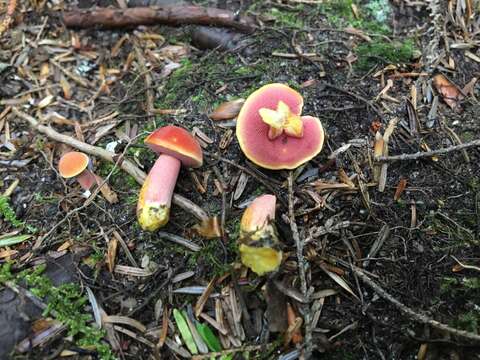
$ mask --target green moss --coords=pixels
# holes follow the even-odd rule
[[[47,306],[42,315],[47,316],[55,312],[55,318],[67,326],[69,336],[73,338],[76,345],[82,347],[94,348],[98,353],[100,359],[105,360],[116,359],[107,343],[102,341],[105,335],[104,331],[91,324],[92,320],[92,316],[86,312],[85,308],[88,303],[87,297],[83,295],[81,289],[77,284],[71,283],[61,285],[57,287],[53,286],[51,280],[42,274],[46,266],[40,266],[34,269],[26,270],[14,275],[11,271],[11,264],[6,263],[0,267],[0,283],[8,281],[15,282],[23,282],[35,296],[48,301]]]
[[[60,201],[59,200],[58,196],[52,195],[46,195],[39,192],[35,192],[37,193],[34,193],[34,200],[39,204],[56,204]]]
[[[461,329],[477,334],[480,328],[480,312],[471,310],[465,313],[459,315],[457,319],[454,323],[454,326]]]
[[[361,43],[356,49],[358,59],[355,66],[361,70],[367,70],[380,62],[384,64],[390,64],[407,63],[412,60],[414,49],[414,45],[412,40],[408,39],[402,42],[389,42],[380,39],[369,43]]]
[[[130,189],[138,189],[139,185],[136,181],[132,176],[127,174],[120,169],[120,167],[115,167],[115,165],[109,162],[102,162],[98,168],[98,173],[101,177],[105,178],[111,173],[109,178],[109,182],[116,185],[126,185]]]
[[[230,264],[228,263],[223,264],[220,260],[224,258],[224,250],[222,244],[220,244],[221,239],[210,239],[206,244],[200,251],[192,253],[188,259],[187,264],[188,268],[193,270],[199,267],[198,266],[199,262],[202,262],[208,265],[211,269],[212,274],[217,275],[222,275],[230,270]],[[185,253],[184,248],[182,253]]]
[[[14,211],[9,202],[9,198],[0,194],[0,215],[6,222],[10,223],[13,227],[17,228],[21,228],[25,227],[29,233],[34,233],[38,230],[33,226],[26,224],[26,222],[18,220]]]
[[[318,8],[322,13],[326,15],[328,21],[333,25],[339,26],[343,24],[348,23],[354,20],[354,15],[352,11],[353,0],[330,0],[321,3]]]
[[[305,25],[302,19],[302,15],[301,17],[297,12],[302,10],[304,6],[298,5],[291,11],[287,11],[279,9],[274,7],[270,9],[269,15],[275,18],[275,25],[282,27],[287,27],[299,29],[303,29]]]
[[[0,195],[0,214],[4,219],[4,220],[8,222],[13,226],[17,228],[23,227],[24,223],[16,218],[15,212],[11,206],[8,197],[2,195],[1,197]]]

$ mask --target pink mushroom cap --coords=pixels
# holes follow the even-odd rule
[[[246,157],[256,164],[264,168],[276,170],[281,169],[294,169],[315,157],[322,150],[324,139],[324,133],[322,125],[319,119],[311,116],[302,116],[303,128],[303,137],[294,137],[283,134],[272,140],[268,137],[269,125],[263,122],[259,112],[260,108],[276,109],[280,100],[289,106],[291,112],[296,115],[300,115],[303,107],[303,98],[299,93],[286,85],[278,83],[274,83],[263,86],[248,97],[243,106],[237,119],[236,133],[240,146]]]

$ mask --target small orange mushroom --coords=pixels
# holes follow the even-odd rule
[[[171,202],[181,164],[188,167],[200,167],[203,162],[203,154],[200,146],[196,140],[189,132],[182,128],[170,125],[158,129],[151,134],[145,139],[145,143],[151,149],[160,155],[149,173],[141,189],[137,206],[137,218],[142,229],[149,231],[154,231],[163,226],[168,222]]]
[[[301,116],[303,104],[303,98],[299,93],[286,85],[278,83],[272,83],[264,86],[252,93],[246,100],[237,118],[236,134],[241,148],[246,157],[259,166],[269,169],[294,169],[315,157],[322,150],[324,139],[324,133],[322,125],[319,119],[311,116]]]
[[[89,190],[97,181],[95,174],[91,171],[91,162],[88,156],[82,152],[78,152],[74,151],[65,153],[61,158],[58,165],[60,175],[65,178],[76,178],[76,179],[84,190]]]
[[[282,260],[282,252],[280,248],[280,244],[274,222],[275,217],[276,197],[273,195],[263,195],[256,198],[245,211],[242,217],[240,225],[239,248],[242,263],[258,275],[262,275],[268,272],[276,271],[280,265]]]

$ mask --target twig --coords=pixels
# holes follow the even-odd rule
[[[303,254],[304,241],[300,237],[297,225],[295,220],[294,203],[294,198],[293,182],[294,172],[290,170],[288,178],[288,205],[290,225],[293,238],[295,242],[298,267],[301,291],[303,296],[308,299],[306,275],[305,272],[305,262]],[[305,358],[309,358],[312,351],[312,340],[310,309],[308,304],[304,304],[303,307],[305,330]]]
[[[447,154],[448,153],[472,147],[480,147],[480,138],[472,141],[458,145],[453,146],[441,149],[431,151],[419,152],[411,154],[404,154],[392,156],[382,156],[375,159],[376,161],[383,162],[403,161],[420,159],[418,158],[430,157]]]
[[[48,126],[41,125],[35,118],[13,107],[13,112],[18,116],[28,122],[30,126],[53,140],[64,143],[93,156],[98,156],[104,160],[115,164],[118,160],[114,159],[119,156],[100,147],[90,145],[66,135],[59,133],[52,128]],[[209,219],[207,213],[196,204],[180,195],[174,193],[172,201],[173,203],[191,214],[201,221]],[[147,175],[131,161],[127,159],[122,159],[119,162],[119,167],[133,177],[139,184],[144,184],[143,183]]]
[[[480,335],[469,332],[464,330],[456,329],[432,319],[423,314],[420,314],[398,301],[377,284],[359,268],[351,265],[351,269],[363,282],[374,290],[379,296],[393,304],[396,307],[403,313],[412,319],[423,324],[429,325],[435,328],[449,333],[453,335],[465,338],[473,341],[480,342]]]
[[[207,8],[199,6],[181,5],[177,6],[159,7],[139,7],[123,9],[102,8],[82,10],[78,9],[73,11],[65,12],[63,16],[63,21],[67,27],[84,28],[98,27],[107,28],[122,28],[141,25],[156,25],[160,24],[177,25],[188,24],[221,26],[234,28],[241,32],[250,33],[255,29],[245,19],[237,19],[236,15],[231,11],[215,8]]]
[[[299,263],[298,265],[301,289],[303,295],[306,296],[307,291],[307,287],[305,271],[303,252],[303,248],[304,244],[300,238],[298,228],[295,219],[293,199],[293,172],[290,172],[288,179],[288,204],[290,225],[297,250],[297,259]]]
[[[452,258],[463,268],[473,270],[480,271],[480,267],[472,265],[467,265],[459,261],[455,256],[451,255]]]
[[[349,91],[345,89],[341,88],[329,83],[324,83],[322,82],[318,84],[323,84],[327,87],[331,89],[336,91],[341,92],[362,102],[364,103],[374,111],[381,120],[383,116],[383,115],[377,107],[370,101],[360,95],[357,94]]]
[[[133,44],[136,55],[141,72],[144,76],[146,89],[145,93],[146,97],[146,111],[147,115],[151,115],[152,111],[154,108],[154,97],[152,89],[152,78],[150,74],[150,70],[147,69],[145,58],[141,50],[140,51],[140,46],[139,41],[135,38],[133,38]]]

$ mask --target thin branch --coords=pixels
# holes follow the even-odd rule
[[[297,256],[299,273],[301,290],[303,295],[306,296],[307,292],[307,287],[305,271],[305,267],[303,253],[304,242],[301,240],[298,229],[295,219],[293,193],[293,172],[290,171],[288,179],[288,204],[290,225],[297,250]]]
[[[418,158],[430,157],[447,154],[448,153],[472,147],[480,147],[480,138],[472,141],[458,145],[436,150],[423,152],[419,152],[411,154],[404,154],[392,156],[382,156],[375,159],[376,161],[383,162],[403,161],[420,159]]]
[[[304,241],[300,236],[295,218],[294,205],[294,200],[293,179],[294,173],[290,170],[288,178],[288,202],[289,218],[292,234],[296,247],[297,263],[299,274],[301,291],[303,296],[308,299],[307,285],[305,269],[306,266],[303,254]],[[308,304],[303,304],[303,312],[305,328],[305,352],[304,356],[308,359],[310,357],[312,350],[312,338],[311,323],[310,308]]]
[[[139,7],[123,9],[104,8],[90,9],[81,9],[65,12],[63,16],[63,21],[67,27],[84,28],[122,28],[143,25],[153,25],[164,24],[176,26],[185,24],[210,25],[225,27],[230,27],[242,32],[249,33],[253,32],[254,28],[246,19],[238,19],[234,13],[228,10],[189,5],[177,5],[179,6],[153,7]]]
[[[115,164],[118,160],[118,155],[99,147],[88,144],[63,134],[59,133],[49,126],[41,125],[38,120],[27,114],[13,107],[13,112],[18,116],[28,122],[31,127],[53,140],[64,143],[88,154],[102,158],[104,160]],[[207,220],[208,216],[206,212],[196,204],[182,196],[174,193],[172,201],[174,204],[188,212],[200,220]],[[131,161],[123,158],[119,162],[119,167],[133,177],[139,184],[144,184],[143,183],[147,175]]]
[[[480,335],[470,332],[464,330],[456,329],[432,319],[423,314],[418,313],[400,302],[388,293],[380,286],[376,283],[358,267],[351,265],[352,270],[363,282],[374,290],[378,295],[392,304],[403,313],[412,319],[423,324],[429,325],[435,328],[449,333],[456,336],[471,340],[476,342],[480,342]]]

